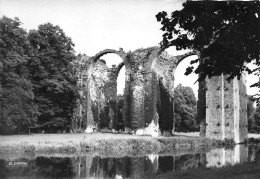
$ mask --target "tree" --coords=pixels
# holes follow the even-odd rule
[[[21,23],[18,18],[12,19],[8,18],[4,16],[5,17],[0,18],[0,77],[1,84],[0,87],[0,103],[1,107],[0,112],[0,133],[10,133],[17,132],[21,130],[28,130],[28,127],[32,126],[35,124],[37,117],[37,107],[34,103],[34,99],[33,88],[32,84],[29,79],[29,71],[27,65],[29,57],[30,48],[30,44],[28,40],[28,36],[26,31],[20,27]]]
[[[32,47],[32,52],[33,54],[28,64],[34,89],[33,91],[35,95],[35,101],[38,106],[39,110],[38,124],[44,128],[55,128],[64,129],[70,125],[74,107],[76,103],[76,80],[70,77],[68,67],[69,63],[76,58],[74,54],[73,46],[74,45],[71,39],[67,37],[61,28],[50,23],[45,23],[47,24],[40,25],[37,30],[30,30],[28,38]]]
[[[253,105],[254,105],[254,101],[252,96],[248,96],[247,99],[247,111],[248,127],[248,131],[252,133],[254,133],[255,121],[254,115],[255,113],[255,109]]]
[[[248,125],[248,131],[251,133],[259,133],[260,131],[260,107],[258,104],[256,108],[256,110],[253,105],[254,103],[254,99],[253,101],[252,96],[248,96],[247,105],[247,109]]]
[[[260,131],[260,108],[259,104],[256,108],[255,112],[254,112],[249,121],[251,124],[249,130],[249,132],[255,133],[259,133]]]
[[[260,72],[259,64],[260,65],[259,57],[260,43],[259,41],[260,37],[260,19],[259,15],[260,1],[241,2],[227,1],[223,2],[201,1],[188,1],[183,4],[183,10],[172,12],[170,17],[168,17],[166,12],[159,12],[156,16],[157,20],[161,22],[162,26],[161,30],[164,31],[163,38],[161,44],[162,48],[167,48],[175,45],[177,50],[188,49],[199,51],[200,55],[200,59],[192,61],[191,64],[198,62],[200,62],[195,72],[200,75],[199,80],[203,79],[208,75],[209,77],[222,74],[229,74],[229,79],[233,79],[236,75],[239,79],[243,71],[254,72],[259,76]],[[251,62],[254,62],[258,67],[254,69],[249,69],[246,65]],[[186,76],[195,70],[193,66],[189,66],[186,71]],[[256,82],[253,86],[260,87],[260,82]]]
[[[176,131],[180,132],[197,131],[199,128],[198,122],[196,120],[196,116],[197,112],[196,103],[197,103],[194,92],[193,92],[192,88],[188,87],[185,87],[180,84],[173,90],[175,90],[174,97],[174,101],[175,121],[175,127]]]

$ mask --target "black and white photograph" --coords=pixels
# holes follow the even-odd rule
[[[168,179],[173,178],[196,179],[233,178],[260,179],[260,173],[260,0],[207,0],[203,1],[183,0],[0,0],[0,179],[32,178],[39,179],[57,178],[112,179]]]

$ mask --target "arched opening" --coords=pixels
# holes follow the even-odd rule
[[[195,55],[185,58],[182,62],[180,62],[175,71],[175,80],[174,85],[175,89],[180,83],[183,86],[187,86],[192,88],[192,89],[195,94],[196,99],[198,99],[198,84],[197,80],[198,78],[198,74],[193,73],[187,76],[185,75],[186,69],[190,64],[191,61],[196,59],[199,58]],[[196,64],[194,64],[194,69],[196,69],[198,65],[198,63]]]
[[[198,74],[193,73],[187,76],[185,75],[186,69],[190,64],[191,60],[195,60],[199,57],[197,55],[193,55],[185,58],[179,63],[175,70],[174,75],[174,104],[175,132],[198,132],[200,128],[199,127],[199,122],[198,120],[197,109],[198,93],[199,83],[197,82],[198,78]],[[193,65],[195,70],[197,68],[198,64],[198,63]]]
[[[125,82],[125,69],[124,62],[121,57],[116,54],[112,53],[110,54],[105,54],[105,55],[101,57],[104,61],[105,59],[106,65],[110,68],[117,68],[117,95],[122,95],[124,94]]]
[[[116,83],[113,84],[116,85],[116,108],[117,112],[116,119],[116,130],[123,130],[124,128],[124,114],[125,106],[124,108],[125,102],[124,94],[125,86],[125,67],[124,62],[123,62],[121,57],[120,57],[116,54],[107,54],[101,57],[101,58],[105,60],[108,67],[111,68],[116,68],[116,78],[117,76]]]

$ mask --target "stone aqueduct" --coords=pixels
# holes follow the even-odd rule
[[[126,132],[133,132],[138,135],[145,135],[158,136],[165,132],[174,132],[174,108],[173,104],[174,96],[174,77],[175,69],[182,60],[191,55],[198,55],[194,52],[189,52],[179,56],[172,56],[158,47],[153,47],[144,49],[138,49],[133,52],[124,52],[123,49],[115,50],[107,49],[100,52],[84,61],[80,75],[80,80],[79,82],[82,87],[81,94],[82,98],[79,112],[81,117],[80,126],[85,132],[89,133],[106,128],[117,130],[119,125],[123,126]],[[230,82],[226,82],[226,75],[221,75],[223,76],[208,78],[199,83],[199,90],[198,113],[201,123],[200,135],[220,140],[231,139],[238,143],[247,138],[246,96],[246,90],[244,77],[239,80],[235,79]],[[117,77],[120,70],[125,65],[125,71],[124,108],[123,121],[118,121],[117,90]],[[104,54],[114,53],[121,57],[123,62],[116,67],[108,68],[105,63],[100,59]]]

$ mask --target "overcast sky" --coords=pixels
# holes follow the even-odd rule
[[[89,56],[93,56],[100,51],[107,48],[116,49],[122,47],[125,51],[134,50],[142,47],[144,48],[158,45],[162,38],[162,33],[160,30],[161,25],[157,21],[155,16],[158,12],[163,11],[171,12],[182,8],[182,4],[183,0],[0,0],[0,16],[4,15],[11,18],[18,17],[23,24],[22,27],[28,30],[37,28],[41,24],[48,22],[58,25],[63,29],[67,36],[71,37],[75,45],[75,49],[77,53],[84,53]],[[182,74],[192,58],[193,60],[195,56],[185,59],[176,70],[175,81],[176,85],[181,83],[185,86],[191,86],[197,96],[198,85],[194,83],[198,77],[195,74],[187,77]],[[121,63],[121,59],[115,55],[107,55],[101,58],[107,59],[108,65]],[[119,79],[119,92],[122,93],[122,89],[124,85],[124,72],[122,69]],[[183,52],[177,52],[173,49],[169,49],[168,52],[173,55],[183,54]],[[253,77],[247,77],[248,86],[252,83]],[[252,94],[257,91],[248,88],[248,94]]]

